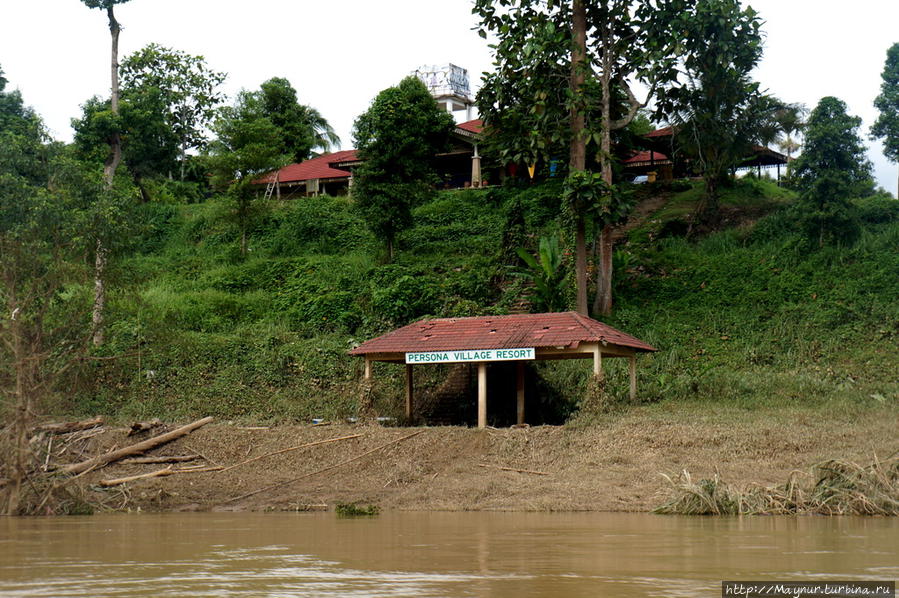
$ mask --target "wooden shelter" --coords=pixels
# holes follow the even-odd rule
[[[370,381],[372,374],[371,364],[376,361],[405,364],[406,372],[405,414],[408,419],[412,417],[414,401],[413,368],[418,365],[461,363],[476,364],[478,373],[478,427],[486,428],[487,400],[487,363],[499,361],[517,361],[517,421],[524,424],[524,362],[533,360],[588,359],[593,360],[593,374],[598,380],[603,378],[602,362],[604,358],[620,357],[629,359],[630,395],[633,400],[636,396],[636,357],[638,353],[657,351],[653,346],[598,321],[574,312],[548,313],[421,320],[368,341],[351,350],[349,354],[365,358],[365,380]]]
[[[695,165],[691,165],[690,159],[677,155],[675,137],[677,133],[675,128],[670,126],[651,131],[640,139],[640,145],[644,147],[622,162],[623,170],[629,174],[645,174],[649,171],[657,171],[661,180],[679,177],[689,176],[696,170]],[[777,168],[778,180],[780,176],[780,167],[788,164],[789,158],[785,155],[763,146],[754,145],[749,154],[735,169],[755,169],[760,177],[762,168]]]

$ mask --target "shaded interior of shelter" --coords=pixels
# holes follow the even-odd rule
[[[416,388],[415,405],[413,409],[413,423],[432,425],[452,425],[477,426],[477,364],[460,364],[434,365],[413,369]],[[531,362],[524,363],[525,381],[525,421],[530,425],[559,425],[564,423],[571,414],[571,407],[540,375],[540,368]],[[517,404],[516,380],[517,376],[517,362],[495,362],[487,364],[487,384],[490,396],[487,405],[487,424],[496,427],[507,427],[516,424]]]

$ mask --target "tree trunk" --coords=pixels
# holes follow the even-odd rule
[[[26,378],[26,364],[20,319],[24,316],[16,307],[16,302],[14,298],[10,302],[11,311],[10,330],[12,338],[12,344],[15,374],[15,395],[16,401],[13,425],[13,458],[10,485],[5,513],[9,515],[17,514],[20,502],[22,484],[26,477],[26,456],[28,449],[28,440],[27,436],[29,407],[28,394],[28,384]]]
[[[613,182],[613,177],[611,159],[611,74],[612,64],[609,45],[607,26],[603,32],[603,40],[602,73],[600,78],[601,90],[601,130],[600,167],[603,180],[610,190]],[[596,278],[596,292],[593,305],[594,312],[606,316],[611,315],[612,305],[612,241],[611,228],[608,223],[603,223],[598,232],[599,262]]]
[[[185,178],[185,171],[186,149],[186,140],[182,139],[181,147],[180,166],[180,181],[183,182]]]
[[[571,138],[569,168],[570,173],[586,170],[586,141],[584,137],[585,120],[582,102],[582,90],[585,80],[586,58],[586,9],[584,0],[572,0],[572,37],[574,41],[571,57],[571,79],[570,83],[574,98],[571,109]],[[576,216],[575,262],[577,294],[577,313],[588,315],[587,288],[587,270],[585,227],[583,214],[579,212]]]
[[[600,231],[598,243],[599,249],[599,262],[597,270],[597,287],[593,305],[593,313],[606,316],[612,313],[612,276],[613,266],[612,262],[613,256],[612,229],[609,225],[604,225]]]
[[[107,262],[107,249],[99,238],[96,244],[95,271],[95,291],[92,318],[94,347],[102,344],[104,339],[104,317],[106,296],[104,279]],[[116,116],[119,112],[118,55],[118,45],[120,26],[114,15],[113,6],[109,5],[107,12],[111,37],[111,110]],[[116,132],[109,138],[110,153],[104,166],[104,176],[107,189],[112,190],[116,170],[122,159],[120,134]]]
[[[92,342],[94,346],[99,346],[103,344],[104,340],[104,315],[106,298],[104,277],[107,264],[107,252],[99,238],[96,243],[96,248],[94,278],[95,288],[92,315]]]

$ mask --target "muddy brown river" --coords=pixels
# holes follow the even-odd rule
[[[895,580],[899,575],[899,523],[898,519],[800,517],[698,518],[606,513],[560,514],[536,513],[424,513],[390,512],[371,519],[339,519],[332,513],[228,513],[103,515],[90,517],[0,519],[0,597],[122,596],[257,597],[523,597],[536,596],[587,597],[682,597],[721,596],[721,580]]]

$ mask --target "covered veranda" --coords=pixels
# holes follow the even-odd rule
[[[364,381],[372,381],[372,362],[405,363],[405,413],[407,420],[412,418],[415,399],[413,367],[435,364],[469,363],[477,366],[477,420],[479,429],[487,427],[487,365],[492,362],[516,362],[516,414],[519,425],[525,423],[525,362],[538,360],[591,359],[593,363],[593,375],[598,380],[603,380],[603,360],[610,358],[627,358],[629,363],[630,398],[635,400],[637,393],[636,358],[639,353],[657,351],[651,345],[603,323],[574,312],[548,313],[421,320],[365,342],[350,351],[351,355],[363,357],[365,361]]]

